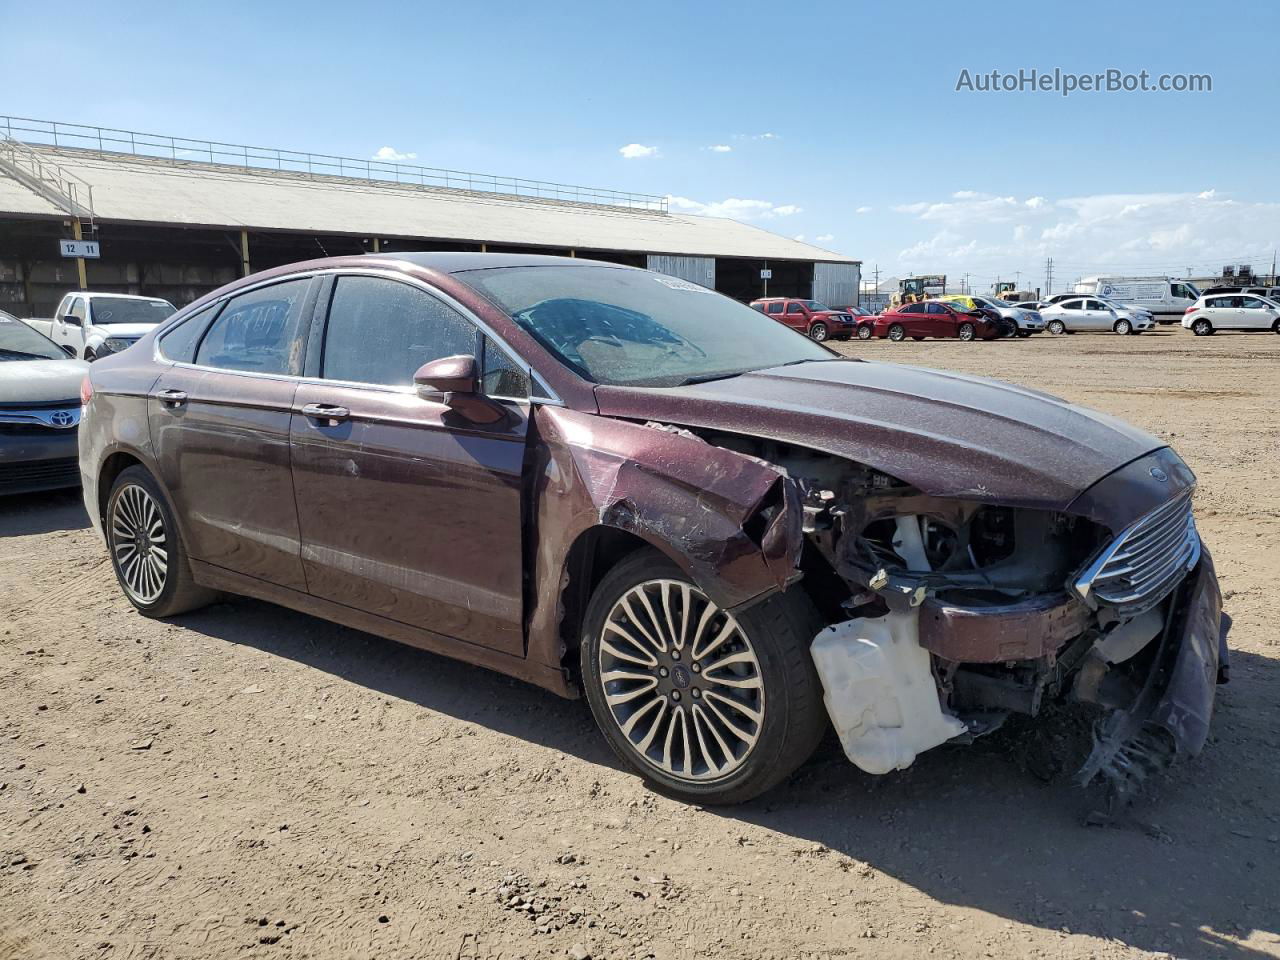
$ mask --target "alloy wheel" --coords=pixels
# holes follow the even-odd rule
[[[1128,320],[1120,319],[1115,325],[1115,333],[1123,335],[1129,335],[1132,331],[1132,325]]]
[[[1066,332],[1065,324],[1060,320],[1055,319],[1050,321],[1047,326],[1047,329],[1049,333],[1056,336],[1061,335]]]
[[[905,337],[905,330],[900,324],[895,324],[890,327],[888,332],[890,341],[902,341]]]
[[[975,339],[976,332],[974,326],[969,323],[964,323],[959,327],[958,334],[959,338],[963,341],[971,341]]]
[[[616,601],[605,619],[599,640],[599,677],[609,712],[634,753],[647,764],[672,777],[690,782],[722,778],[744,765],[764,729],[765,692],[761,666],[751,642],[734,618],[691,584],[671,579],[654,579],[633,586]]]
[[[113,503],[110,521],[112,555],[125,589],[136,602],[145,605],[154,603],[164,590],[168,575],[169,551],[163,515],[152,495],[140,485],[131,483],[120,489]]]
[[[817,342],[822,342],[828,339],[828,330],[825,324],[817,322],[812,325],[810,331],[810,335],[813,340]]]
[[[857,334],[858,338],[864,340],[870,339],[873,335],[873,331],[871,327],[866,325],[858,326]]]

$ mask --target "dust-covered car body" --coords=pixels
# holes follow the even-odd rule
[[[503,671],[569,696],[584,693],[619,755],[664,789],[709,801],[741,800],[774,783],[807,757],[821,731],[810,722],[801,741],[772,733],[819,691],[850,758],[869,773],[897,770],[934,745],[984,734],[1014,713],[1036,715],[1049,700],[1075,698],[1098,707],[1098,742],[1085,775],[1105,774],[1127,789],[1150,769],[1204,745],[1218,671],[1220,595],[1190,515],[1193,474],[1162,442],[1113,418],[996,381],[844,358],[696,284],[623,266],[547,257],[473,254],[412,254],[310,261],[246,278],[192,305],[133,349],[93,365],[80,441],[86,505],[115,555],[149,548],[112,532],[129,514],[119,488],[130,475],[171,517],[195,586],[256,596]],[[426,360],[407,383],[372,382],[330,342],[344,322],[339,293],[373,284],[408,288],[466,327],[442,357],[414,342],[396,376]],[[259,351],[265,323],[288,334],[246,365],[221,325],[250,306]],[[135,606],[157,615],[175,609],[128,583],[128,562],[116,571]],[[612,582],[651,554],[653,575],[633,585]],[[340,341],[357,361],[366,347],[359,338]],[[370,343],[368,363],[377,366],[385,345]]]

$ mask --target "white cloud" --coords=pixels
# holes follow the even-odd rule
[[[721,144],[717,144],[706,148],[712,152],[721,153],[727,153],[732,151],[732,146]]]
[[[804,234],[797,234],[792,238],[795,240],[801,242],[805,241],[806,237]]]
[[[816,243],[825,243],[835,240],[834,235],[830,234],[823,234],[816,237],[815,240]]]
[[[776,205],[768,201],[752,199],[734,198],[708,203],[677,196],[667,196],[670,209],[704,216],[721,217],[740,220],[769,219],[788,216],[801,212],[802,208],[792,204]]]
[[[967,272],[1006,276],[1017,270],[1042,282],[1045,257],[1054,257],[1056,286],[1075,277],[1117,271],[1184,276],[1189,266],[1195,273],[1216,274],[1223,264],[1249,261],[1269,269],[1274,238],[1280,231],[1280,201],[1244,202],[1207,190],[1158,193],[1098,194],[1058,198],[1034,196],[1022,200],[964,190],[946,200],[901,204],[892,209],[909,217],[905,244],[890,270],[910,272]]]
[[[865,214],[871,212],[873,208],[870,206],[859,206],[853,211],[857,214]]]
[[[734,134],[735,139],[740,139],[762,141],[780,140],[781,136],[772,132],[765,132],[754,134]]]
[[[621,147],[618,151],[623,158],[630,159],[645,158],[656,157],[660,155],[658,147],[650,146],[637,143],[631,143]]]
[[[391,162],[399,162],[416,159],[418,154],[411,152],[401,152],[390,146],[383,146],[377,150],[371,159],[380,161]]]

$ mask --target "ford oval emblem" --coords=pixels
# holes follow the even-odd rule
[[[1150,475],[1156,480],[1160,482],[1167,482],[1168,476],[1163,470],[1158,467],[1154,467],[1150,469]]]

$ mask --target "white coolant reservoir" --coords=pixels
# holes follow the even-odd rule
[[[824,688],[826,706],[848,758],[861,769],[874,775],[908,767],[918,754],[967,731],[963,722],[943,712],[930,668],[930,655],[918,643],[918,608],[908,613],[850,620],[830,626],[817,635],[810,649]]]

